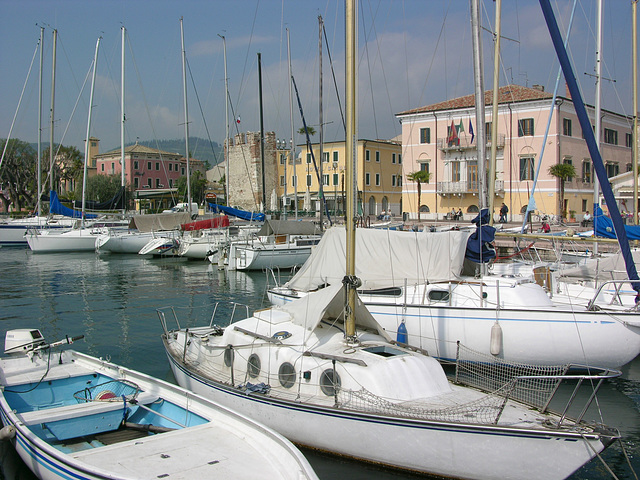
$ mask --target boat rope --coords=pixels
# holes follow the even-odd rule
[[[597,452],[589,442],[584,435],[584,434],[580,435],[582,436],[585,441],[585,442],[595,455],[598,458],[605,468],[611,475],[614,479],[619,480],[619,479],[605,461],[600,454],[600,452]]]
[[[507,256],[496,256],[496,260],[503,260],[512,258],[527,252],[528,251],[534,246],[535,242],[533,242],[526,247],[522,249],[519,249],[512,254]]]

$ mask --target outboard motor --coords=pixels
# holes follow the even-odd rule
[[[35,350],[35,349],[46,345],[45,339],[38,329],[14,329],[6,332],[5,341],[5,354],[24,354]]]

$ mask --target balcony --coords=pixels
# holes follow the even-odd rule
[[[437,148],[444,152],[476,149],[477,147],[474,138],[474,143],[471,143],[471,135],[464,134],[458,139],[458,143],[449,145],[448,138],[439,138],[437,141]],[[499,134],[497,136],[497,148],[504,148],[505,144],[505,134]],[[488,149],[491,147],[491,138],[488,136],[486,145]]]
[[[478,182],[476,181],[466,180],[468,181],[450,182],[438,182],[436,186],[436,193],[442,195],[451,195],[474,194],[478,194]],[[504,195],[504,180],[495,180],[495,193],[499,195]]]

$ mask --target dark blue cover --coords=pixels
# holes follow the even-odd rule
[[[614,239],[617,238],[612,219],[606,216],[600,207],[598,207],[594,216],[594,232],[596,236],[601,237]],[[640,240],[640,226],[625,225],[624,227],[629,240]]]
[[[492,243],[495,239],[495,228],[489,224],[489,216],[488,209],[482,209],[479,215],[472,220],[477,228],[468,239],[465,257],[470,260],[476,263],[487,263],[496,257],[496,252]]]
[[[209,203],[208,204],[214,213],[220,211],[226,214],[231,215],[244,220],[265,221],[265,214],[261,213],[248,212],[230,207]]]
[[[75,210],[65,206],[61,203],[55,191],[50,191],[50,213],[62,215],[73,218],[82,218],[82,214],[81,211]],[[85,214],[85,219],[92,219],[97,218],[97,214]]]

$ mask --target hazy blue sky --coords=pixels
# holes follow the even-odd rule
[[[101,152],[119,147],[120,73],[120,26],[127,27],[126,66],[126,141],[178,138],[184,137],[180,29],[179,19],[183,16],[187,57],[195,88],[188,79],[190,135],[211,138],[221,144],[225,136],[223,43],[219,35],[226,35],[230,97],[236,114],[241,116],[240,131],[259,131],[257,53],[261,51],[265,129],[275,131],[278,138],[290,139],[286,28],[290,29],[293,70],[308,124],[318,125],[318,15],[323,17],[341,100],[343,88],[344,37],[343,2],[294,0],[177,1],[159,0],[0,0],[0,137],[6,139],[40,34],[40,26],[45,26],[43,116],[43,141],[48,141],[53,27],[58,30],[55,141],[83,148],[88,110],[89,82],[79,98],[80,89],[92,62],[97,38],[102,35],[91,134],[101,139]],[[391,138],[401,132],[394,114],[401,111],[473,93],[469,0],[361,0],[359,16],[359,133],[361,138]],[[503,2],[503,37],[503,63],[500,84],[544,85],[549,92],[553,89],[558,65],[537,0],[510,0]],[[616,82],[604,81],[602,107],[631,115],[631,0],[605,0],[604,76]],[[577,9],[571,37],[571,54],[587,103],[593,104],[594,80],[584,73],[594,72],[595,0],[582,0]],[[11,137],[36,142],[37,135],[38,62],[36,58]],[[323,44],[325,141],[343,140],[343,131],[327,51]],[[493,44],[491,34],[483,33],[486,90],[492,85]],[[561,25],[567,25],[573,0],[552,0]],[[484,0],[482,24],[489,30],[494,22],[494,1]],[[301,124],[297,104],[293,111],[296,130]],[[195,155],[204,145],[190,145]]]

